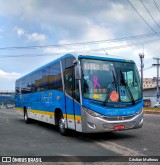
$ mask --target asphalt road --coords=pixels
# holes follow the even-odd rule
[[[11,109],[0,109],[0,155],[3,156],[11,155],[18,156],[51,156],[55,155],[62,156],[67,155],[65,156],[71,155],[76,156],[74,155],[81,156],[96,156],[103,155],[103,156],[107,155],[112,156],[110,155],[115,155],[115,153],[111,151],[106,149],[95,143],[93,143],[89,140],[85,138],[81,137],[81,133],[80,135],[72,131],[71,130],[70,136],[61,136],[54,126],[40,122],[36,122],[36,121],[31,124],[26,124],[20,116],[16,114],[15,110]]]
[[[15,109],[0,109],[0,156],[63,156],[113,156],[127,155],[132,156],[160,156],[160,115],[154,115],[144,114],[144,126],[140,129],[131,130],[106,133],[91,134],[87,134],[77,133],[71,130],[69,136],[64,136],[60,135],[54,126],[36,121],[30,124],[25,124],[22,117],[16,114]]]

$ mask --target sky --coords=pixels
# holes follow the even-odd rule
[[[139,54],[144,52],[144,77],[149,78],[156,77],[157,72],[155,67],[151,67],[153,63],[157,63],[152,57],[159,57],[160,47],[159,35],[160,29],[160,1],[156,0],[25,0],[21,1],[17,0],[0,0],[0,90],[14,90],[15,86],[15,80],[45,64],[67,53],[102,55],[104,55],[116,58],[117,57],[131,59],[135,61],[139,70],[140,70],[140,63]],[[73,43],[84,43],[77,45]],[[86,42],[93,42],[88,45]],[[127,38],[132,36],[134,38]],[[101,41],[99,42],[94,42],[92,41]]]

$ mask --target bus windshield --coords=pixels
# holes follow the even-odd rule
[[[134,102],[142,98],[141,85],[138,72],[135,64],[130,62],[125,62],[107,61],[88,59],[83,59],[81,60],[82,72],[82,89],[83,97],[86,98],[94,100],[101,101],[104,105],[108,103],[114,103],[118,102],[129,103],[127,102],[136,103]]]

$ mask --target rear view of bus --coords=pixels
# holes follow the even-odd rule
[[[92,57],[84,57],[79,57],[81,69],[80,71],[82,76],[81,77],[82,101],[82,128],[83,132],[100,132],[117,130],[121,130],[138,128],[142,127],[143,123],[142,96],[142,92],[141,85],[138,72],[135,64],[133,61],[113,59],[109,59],[97,57],[98,58]]]

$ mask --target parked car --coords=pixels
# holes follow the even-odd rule
[[[14,105],[10,104],[7,104],[6,108],[14,108]]]
[[[160,108],[160,102],[158,102],[152,107],[156,108]]]

